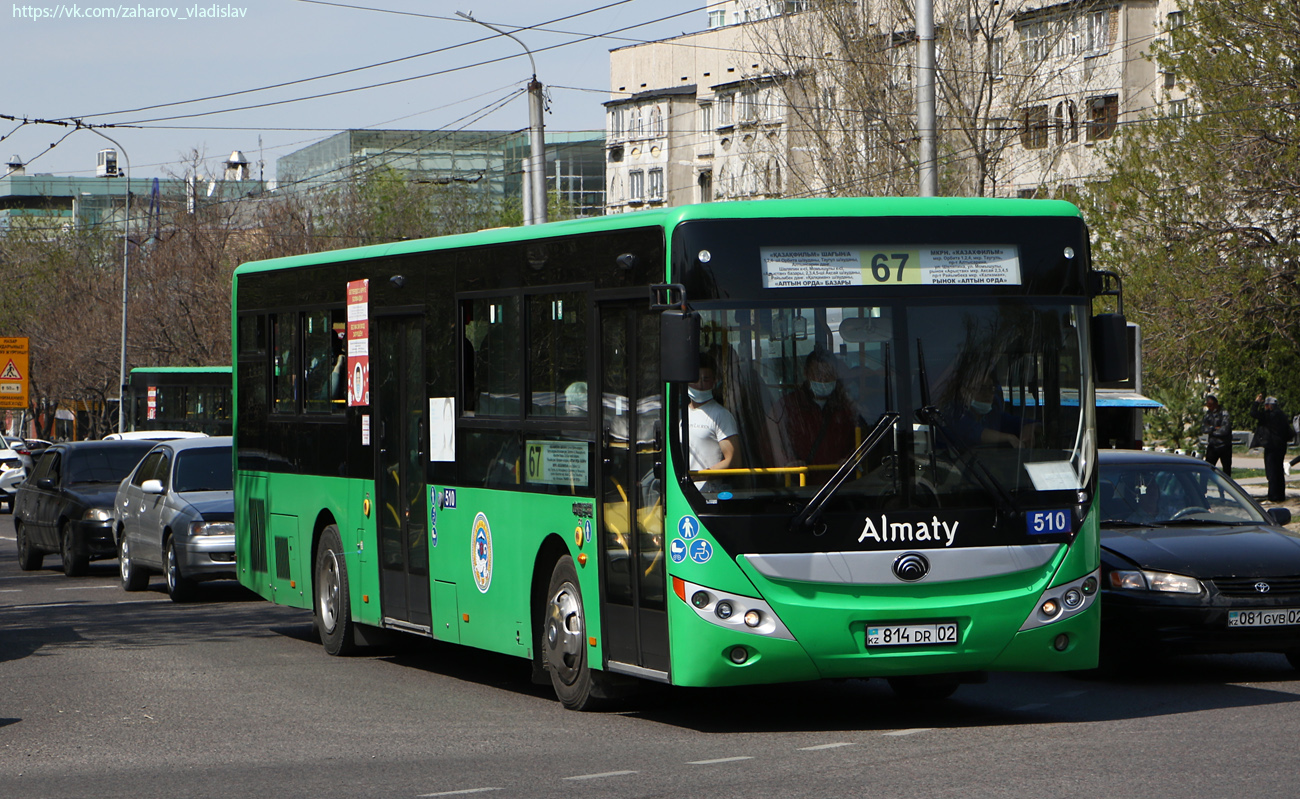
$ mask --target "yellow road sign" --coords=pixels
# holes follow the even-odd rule
[[[0,337],[0,409],[25,409],[28,405],[29,369],[29,339],[25,337]]]

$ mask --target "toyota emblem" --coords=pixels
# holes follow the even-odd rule
[[[899,556],[893,564],[893,572],[898,579],[905,582],[915,582],[924,578],[930,572],[930,564],[927,558],[920,553],[910,552]]]
[[[1262,581],[1255,583],[1254,587],[1257,592],[1262,593],[1268,593],[1270,590],[1270,585],[1267,583]]]

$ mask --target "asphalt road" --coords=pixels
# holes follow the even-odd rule
[[[38,573],[18,571],[9,515],[0,517],[0,799],[144,797],[258,797],[327,799],[333,797],[756,797],[1294,797],[1299,793],[1300,681],[1282,656],[1202,657],[1159,663],[1115,682],[1060,675],[993,675],[988,684],[963,687],[950,701],[920,706],[897,700],[879,680],[720,690],[657,689],[616,713],[582,714],[564,711],[518,660],[417,640],[350,658],[328,658],[313,637],[309,613],[265,604],[231,583],[208,584],[195,604],[172,605],[156,575],[148,592],[128,595],[118,587],[115,561],[98,562],[86,578],[66,579],[54,555]]]

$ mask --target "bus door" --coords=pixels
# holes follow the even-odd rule
[[[664,552],[664,403],[658,363],[659,319],[643,300],[600,305],[601,356],[599,365],[601,473],[599,477],[598,507],[603,580],[601,614],[609,670],[666,680],[669,667]]]
[[[425,402],[423,317],[417,316],[379,316],[373,320],[372,335],[371,381],[373,389],[376,466],[375,496],[379,542],[381,608],[385,625],[428,633],[432,631],[425,477],[427,416]]]

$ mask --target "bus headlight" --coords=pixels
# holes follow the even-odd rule
[[[674,576],[671,580],[674,593],[703,620],[718,626],[740,632],[790,640],[795,639],[769,605],[761,599],[722,592],[691,583]]]
[[[1049,588],[1043,592],[1030,615],[1021,626],[1021,631],[1035,628],[1058,622],[1071,617],[1088,609],[1096,601],[1099,570],[1084,577],[1066,584]]]

